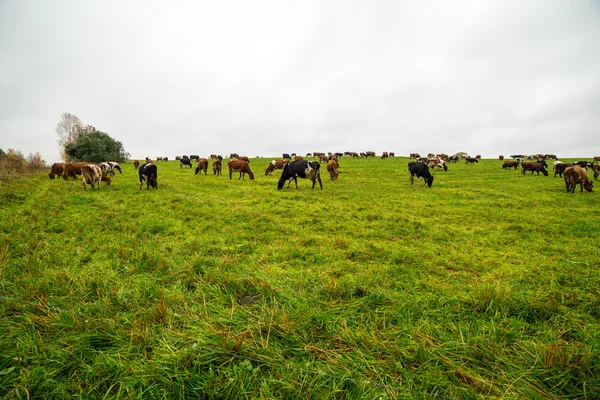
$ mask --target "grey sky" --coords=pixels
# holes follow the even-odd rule
[[[465,151],[487,157],[515,153],[555,153],[563,157],[588,157],[600,154],[600,1],[557,0],[445,1],[218,1],[56,1],[0,0],[0,149],[17,148],[26,154],[40,150],[47,161],[59,161],[55,129],[61,113],[70,112],[121,141],[134,158],[236,152],[250,156],[276,156],[283,152],[344,151],[446,152]]]

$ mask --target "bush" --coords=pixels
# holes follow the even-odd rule
[[[1,152],[5,154],[0,158],[0,175],[4,177],[14,173],[20,173],[24,172],[24,168],[26,164],[26,160],[22,152],[12,149],[8,149],[7,153]]]
[[[107,134],[91,127],[88,131],[81,134],[76,141],[65,146],[65,152],[68,157],[68,161],[84,161],[97,162],[110,161],[123,162],[127,160],[129,156],[125,151],[121,142],[114,139]]]
[[[42,158],[41,154],[38,152],[34,153],[36,154],[31,153],[27,158],[27,168],[31,170],[36,170],[36,171],[47,167],[46,163]]]

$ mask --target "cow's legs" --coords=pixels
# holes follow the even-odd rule
[[[320,172],[317,176],[318,182],[319,180],[320,188],[323,189],[322,183],[320,175]],[[313,189],[314,187],[314,181],[313,183]]]

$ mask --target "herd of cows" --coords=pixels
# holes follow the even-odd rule
[[[519,165],[523,174],[529,171],[548,176],[548,165],[546,160],[552,159],[554,176],[564,177],[567,192],[574,193],[576,185],[580,185],[580,193],[584,190],[592,192],[593,182],[588,178],[587,170],[592,169],[595,180],[600,174],[600,156],[594,157],[593,161],[579,161],[572,163],[561,163],[554,154],[538,154],[526,155],[516,154],[505,160],[501,154],[498,159],[503,161],[502,169],[518,169]],[[326,163],[326,167],[332,181],[339,178],[339,157],[376,157],[375,152],[369,151],[362,153],[355,152],[335,153],[308,153],[305,157],[316,157],[319,161],[311,161],[295,154],[284,153],[281,159],[273,160],[269,163],[265,171],[265,177],[276,170],[283,170],[276,189],[281,190],[287,180],[289,186],[293,180],[298,188],[297,178],[311,180],[313,190],[317,181],[323,189],[320,173],[321,163]],[[116,171],[123,173],[121,168],[117,162],[104,162],[97,164],[86,162],[73,162],[69,163],[54,163],[49,174],[50,179],[61,175],[65,181],[71,177],[77,181],[77,174],[82,177],[84,191],[89,183],[94,191],[102,181],[109,185]],[[481,159],[480,155],[472,157],[462,151],[451,156],[431,153],[426,157],[422,157],[417,153],[411,153],[409,157],[416,160],[407,163],[411,186],[414,182],[414,178],[423,179],[428,188],[432,186],[434,178],[430,170],[437,169],[448,171],[447,163],[454,163],[464,159],[466,164],[476,164]],[[185,155],[175,157],[180,164],[180,168],[193,168],[193,160],[197,163],[194,174],[207,174],[210,158],[214,175],[221,175],[223,157],[212,153],[209,158],[202,158],[197,155]],[[145,182],[147,191],[151,187],[158,188],[158,168],[151,158],[147,158],[143,164],[137,159],[133,164],[138,171],[141,190]],[[234,171],[239,173],[239,180],[247,175],[253,181],[254,175],[250,168],[250,161],[248,157],[232,153],[227,164],[230,180]],[[381,159],[395,156],[394,152],[382,152]],[[157,157],[156,161],[168,161],[168,157]]]

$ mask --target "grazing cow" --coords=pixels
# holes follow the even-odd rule
[[[410,158],[414,158],[417,159],[421,157],[419,153],[410,153]]]
[[[98,165],[102,171],[103,174],[107,176],[114,176],[114,171],[111,165],[107,162],[101,162],[103,163],[99,163]]]
[[[572,163],[573,166],[578,166],[586,169],[594,167],[593,166],[593,162],[583,161],[577,161]]]
[[[359,156],[358,152],[352,152],[351,155],[353,158],[358,158]]]
[[[436,157],[440,158],[445,161],[448,161],[449,160],[449,156],[448,155],[444,153],[439,153],[441,154],[437,154]]]
[[[373,151],[369,151],[365,152],[365,158],[371,157],[375,157],[376,153]]]
[[[384,151],[381,156],[381,159],[385,159],[389,157],[388,152]]]
[[[134,165],[134,169],[138,169],[140,165],[140,161],[139,160],[135,160],[133,164]]]
[[[344,154],[340,152],[337,152],[333,155],[337,157],[342,157]]]
[[[250,169],[248,161],[238,159],[236,160],[231,160],[228,162],[229,174],[231,180],[232,178],[232,172],[239,172],[240,175],[238,179],[243,178],[245,179],[245,174],[247,173],[252,181],[254,179],[254,175]]]
[[[340,172],[338,170],[339,165],[337,161],[332,159],[327,162],[327,170],[330,174],[330,179],[333,181],[338,179],[338,176]]]
[[[265,176],[270,175],[274,170],[281,169],[288,163],[288,161],[283,159],[278,159],[280,160],[272,160],[269,164],[265,172]]]
[[[248,157],[246,156],[238,156],[237,159],[239,160],[241,160],[245,161],[249,163],[250,161]]]
[[[526,171],[531,171],[531,175],[533,172],[537,172],[538,177],[540,172],[542,172],[544,176],[548,176],[548,173],[544,166],[541,162],[524,162],[521,164],[522,168],[522,174],[526,174]]]
[[[85,165],[89,164],[89,162],[73,162],[71,163],[67,163],[64,168],[63,177],[64,180],[68,180],[69,177],[71,177],[75,180],[78,180],[76,176],[77,175],[81,175],[81,168]]]
[[[157,166],[151,163],[147,163],[139,168],[140,190],[142,189],[143,182],[145,181],[147,185],[147,191],[151,185],[153,187],[156,189],[158,188],[157,175]]]
[[[553,154],[545,154],[543,158],[546,159],[551,159],[558,160],[557,156]]]
[[[499,155],[499,159],[500,161],[504,160],[504,156],[503,155]]]
[[[236,153],[231,153],[229,158],[237,158],[240,156]]]
[[[163,157],[156,157],[156,161],[158,162],[159,161],[163,161]]]
[[[192,168],[192,164],[191,159],[184,155],[180,160],[180,168],[182,168],[185,164],[185,166],[189,166],[189,168]]]
[[[432,157],[434,158],[430,158],[427,162],[428,167],[433,168],[433,167],[437,167],[444,170],[445,171],[449,170],[448,169],[444,160],[438,157]]]
[[[458,163],[457,162],[459,161],[459,157],[454,155],[448,158],[448,162]]]
[[[469,156],[465,157],[466,163],[467,164],[473,164],[474,166],[474,163],[478,163],[478,161],[479,159],[471,157],[467,157]]]
[[[212,166],[214,176],[215,175],[221,175],[222,167],[222,160],[216,159],[218,160],[214,160]]]
[[[319,162],[327,162],[328,160],[328,156],[323,154],[319,156]],[[299,158],[295,158],[295,162],[296,161],[304,159],[301,157]]]
[[[114,171],[116,170],[120,172],[120,174],[122,174],[122,170],[118,163],[116,162],[109,162],[107,163],[111,166],[114,176]]]
[[[175,159],[177,161],[181,160],[183,158],[180,156],[176,156]]]
[[[390,152],[389,155],[390,157],[394,157],[395,155],[395,153],[394,152]]]
[[[198,164],[195,170],[195,174],[197,174],[202,171],[204,171],[206,177],[207,173],[208,165],[208,160],[205,158],[201,158],[198,160]]]
[[[282,158],[285,159],[290,160],[291,158],[290,154],[286,153],[283,153]],[[309,156],[308,154],[307,157]]]
[[[572,166],[567,168],[564,172],[564,177],[566,188],[567,193],[574,193],[576,185],[579,184],[580,186],[580,193],[583,192],[583,189],[592,193],[593,183],[588,179],[587,172],[584,168],[577,166]]]
[[[191,155],[188,157],[192,160],[197,160],[201,157],[198,155]]]
[[[480,160],[481,158],[481,154],[480,156],[479,154],[475,156],[475,159]]]
[[[520,163],[520,161],[519,160],[504,160],[502,167],[503,169],[507,169],[514,168],[516,171],[518,167]]]
[[[600,174],[600,164],[595,164],[593,168],[594,175],[594,179],[597,180],[597,179]]]
[[[313,156],[318,158],[322,155],[324,155],[324,153],[320,152],[313,152]]]
[[[564,171],[571,165],[563,163],[557,160],[553,162],[553,166],[554,178],[556,178],[557,173],[560,177],[564,177],[563,176]]]
[[[307,153],[305,157],[312,157],[312,153]]]
[[[459,158],[460,159],[469,157],[467,152],[458,152],[454,154],[456,155],[455,156]]]
[[[210,157],[210,159],[214,160],[217,159],[217,155],[215,154],[211,154]]]
[[[54,179],[56,175],[57,176],[62,176],[64,172],[65,167],[65,163],[54,163],[51,167],[51,172],[50,170],[49,177],[50,179]]]
[[[103,176],[103,172],[99,166],[94,164],[86,164],[81,167],[81,172],[84,191],[86,191],[87,184],[91,184],[93,192],[95,189],[95,185],[97,184],[99,190],[100,186],[100,182]],[[110,178],[106,178],[107,184],[111,185],[110,184]]]
[[[428,187],[431,187],[433,182],[434,178],[431,174],[427,165],[423,163],[419,162],[409,162],[408,166],[410,181],[411,185],[413,185],[415,175],[419,180],[423,177],[425,182]]]
[[[308,179],[312,181],[312,189],[314,189],[317,179],[322,190],[323,189],[320,173],[320,163],[315,161],[299,160],[287,164],[284,168],[277,185],[277,190],[282,189],[286,181],[288,181],[288,189],[293,179],[298,189],[297,178]]]
[[[303,160],[303,157],[301,156],[294,156],[294,161],[298,161]],[[325,158],[327,157],[325,156],[324,156]]]
[[[600,156],[595,156],[593,159],[594,162],[600,162]]]

